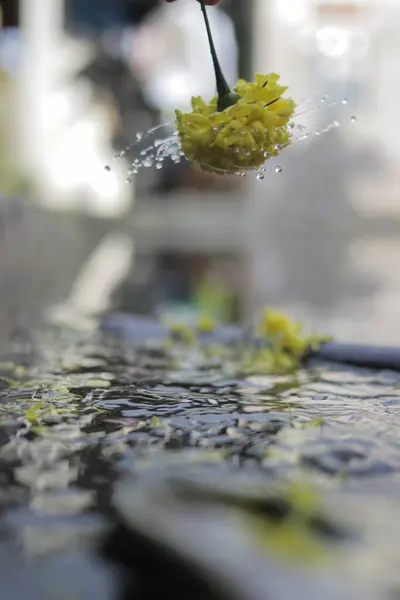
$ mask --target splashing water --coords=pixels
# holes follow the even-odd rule
[[[128,176],[125,180],[129,185],[133,180],[133,176],[137,175],[142,169],[155,167],[158,171],[163,168],[165,161],[170,160],[176,164],[187,159],[182,151],[179,136],[174,123],[168,122],[152,128],[145,134],[140,132],[136,133],[136,140],[130,145],[126,147],[114,156],[114,160],[127,159],[131,162],[127,172]],[[295,143],[303,141],[310,141],[341,126],[341,122],[335,119],[324,127],[319,129],[314,126],[309,127],[296,120],[335,106],[338,103],[327,94],[319,98],[318,103],[312,98],[304,100],[298,107],[297,111],[288,126],[291,133],[291,140],[284,144],[275,146],[276,152],[281,152],[287,147]],[[255,172],[257,180],[261,181],[265,179],[266,168],[265,163],[258,169],[250,169],[236,174],[243,177],[249,172]],[[348,98],[343,98],[339,104],[346,108],[349,102]],[[272,169],[276,173],[280,173],[284,170],[279,164]],[[274,156],[265,152],[266,162]],[[354,115],[349,118],[352,123],[356,123],[357,119]],[[104,170],[111,171],[111,167],[107,165]],[[220,170],[221,175],[227,174],[224,170]]]
[[[144,134],[140,132],[136,134],[136,140],[130,145],[126,147],[113,157],[116,161],[124,158],[130,160],[130,166],[128,169],[128,176],[125,180],[127,184],[132,182],[132,176],[137,175],[141,169],[154,167],[158,170],[162,170],[165,159],[169,159],[176,164],[185,158],[182,151],[178,134],[172,123],[167,123],[154,127]],[[108,164],[105,169],[111,172],[111,168]]]

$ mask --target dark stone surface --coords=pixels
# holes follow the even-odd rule
[[[337,600],[386,600],[388,592],[397,585],[400,569],[399,540],[400,448],[399,438],[400,374],[389,370],[372,370],[319,363],[290,376],[242,375],[238,349],[227,350],[224,360],[216,361],[199,347],[175,346],[172,351],[165,348],[157,325],[145,321],[134,328],[141,333],[136,343],[100,333],[88,338],[69,331],[48,331],[35,335],[28,347],[19,341],[10,350],[9,363],[0,364],[0,566],[8,575],[0,578],[1,599],[45,600],[59,597],[74,600],[134,598],[151,599],[161,594],[195,600],[208,598]],[[288,545],[306,555],[316,536],[323,550],[336,555],[323,569],[311,562],[301,576],[290,560],[278,553],[277,535],[295,535],[291,519],[283,521],[284,529],[266,529],[267,553],[243,525],[253,514],[257,493],[267,499],[276,486],[281,509],[288,502],[286,486],[294,482],[304,485],[305,499],[313,489],[301,522],[305,539],[294,538]],[[254,531],[270,527],[271,504],[267,513]],[[15,575],[26,571],[26,578],[20,582]],[[231,509],[225,508],[227,493]],[[322,512],[315,508],[314,496]],[[130,512],[125,509],[128,495]],[[344,536],[334,534],[338,527]]]

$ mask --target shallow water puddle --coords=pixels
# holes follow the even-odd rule
[[[192,515],[204,533],[204,544],[219,544],[219,554],[228,556],[224,568],[234,564],[239,559],[224,537],[214,538],[212,533],[220,500],[213,496],[219,485],[227,486],[231,498],[249,497],[262,485],[266,495],[272,485],[295,481],[313,486],[327,519],[325,530],[332,519],[346,534],[343,539],[328,535],[316,541],[336,557],[317,575],[308,564],[309,576],[300,580],[308,599],[341,598],[355,585],[351,598],[389,598],[389,592],[399,583],[398,504],[400,489],[400,374],[319,365],[294,376],[244,376],[229,358],[207,371],[207,357],[202,351],[193,352],[189,363],[186,348],[177,346],[171,352],[162,344],[149,350],[99,336],[84,340],[74,333],[53,331],[38,335],[34,354],[10,349],[10,363],[0,365],[0,442],[2,534],[0,550],[16,544],[16,561],[29,559],[29,568],[47,578],[55,567],[66,575],[68,560],[80,571],[76,558],[81,552],[90,566],[85,583],[71,597],[85,600],[96,596],[99,586],[96,570],[103,575],[113,569],[109,559],[99,563],[98,544],[118,514],[126,520],[125,508],[114,500],[123,480],[138,478],[131,504],[139,515],[149,501],[159,528],[150,535],[161,539],[167,530],[164,519],[175,519],[175,535],[170,538],[171,548],[198,553],[198,569],[204,557],[202,544],[185,533],[198,531],[187,515]],[[274,598],[292,599],[291,592],[282,585],[286,576],[295,577],[294,570],[280,553],[289,538],[301,548],[304,542],[292,520],[266,526],[267,555],[260,548],[237,520],[235,509],[230,520],[224,521],[224,531],[243,550],[250,543],[260,565],[277,563]],[[167,490],[182,477],[194,477],[207,493],[213,510],[191,505],[181,489]],[[335,596],[329,583],[340,570],[346,590]],[[177,494],[180,509],[174,512],[170,494]],[[166,497],[162,510],[153,497]],[[250,585],[248,598],[257,598]],[[302,521],[303,536],[309,531]]]

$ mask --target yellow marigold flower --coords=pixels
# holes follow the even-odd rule
[[[280,76],[274,72],[268,75],[256,74],[255,82],[239,81],[233,91],[239,96],[237,101],[223,110],[218,110],[218,96],[214,97],[208,104],[199,97],[192,98],[192,113],[176,112],[177,126],[183,151],[188,159],[197,162],[203,170],[218,173],[239,173],[261,167],[268,157],[277,155],[281,147],[290,143],[291,136],[289,121],[295,110],[296,106],[292,99],[281,97],[288,88],[278,84]]]
[[[209,315],[205,313],[202,313],[199,318],[197,326],[197,329],[199,333],[209,333],[215,330],[217,324],[216,323],[215,319]]]
[[[265,308],[258,330],[259,334],[267,339],[268,343],[268,347],[262,349],[253,355],[250,366],[251,370],[256,371],[270,373],[283,373],[296,370],[300,365],[302,360],[310,348],[314,349],[329,338],[325,337],[310,337],[303,334],[301,323],[292,320],[282,312],[275,309]]]
[[[268,308],[265,308],[262,317],[258,330],[260,334],[265,335],[280,335],[280,336],[290,330],[291,331],[295,330],[299,331],[301,325],[290,320],[290,318],[284,313],[278,310]]]
[[[262,319],[258,329],[259,333],[271,339],[271,343],[276,346],[289,350],[294,353],[302,353],[308,344],[309,340],[301,335],[301,324],[292,320],[282,312],[277,310],[273,310],[265,308]]]
[[[189,345],[195,342],[196,336],[195,332],[190,326],[183,323],[174,323],[165,323],[169,328],[171,337],[173,341],[181,342]]]

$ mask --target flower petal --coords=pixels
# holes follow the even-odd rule
[[[255,77],[255,83],[239,80],[235,88],[241,97],[237,103],[223,111],[217,111],[217,97],[207,103],[200,97],[192,98],[192,112],[187,114],[176,110],[176,120],[182,144],[182,150],[190,160],[197,161],[203,170],[216,173],[225,172],[234,173],[249,169],[257,169],[266,161],[266,155],[278,155],[277,145],[285,146],[290,142],[291,136],[288,124],[296,106],[293,100],[281,97],[287,88],[276,84],[280,76],[274,72],[268,75],[257,73]]]

